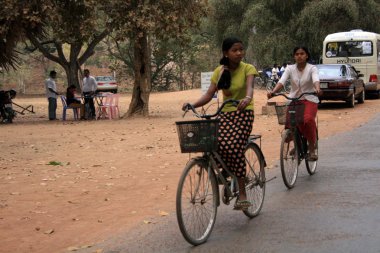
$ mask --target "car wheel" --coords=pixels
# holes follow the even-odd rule
[[[346,101],[347,105],[351,108],[354,108],[355,106],[355,93],[353,93],[350,99]]]
[[[364,90],[359,94],[358,103],[360,104],[364,103],[365,99],[365,94]]]

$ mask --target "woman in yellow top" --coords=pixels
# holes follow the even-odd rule
[[[236,38],[227,38],[223,41],[222,48],[223,56],[220,62],[221,66],[219,66],[215,69],[211,79],[211,84],[208,90],[202,97],[192,104],[195,108],[200,107],[208,103],[220,88],[223,93],[223,100],[231,99],[240,100],[240,104],[236,107],[229,103],[224,107],[220,116],[220,122],[218,136],[218,144],[219,142],[218,152],[221,157],[227,166],[238,178],[239,190],[239,198],[234,209],[246,209],[253,204],[247,200],[244,181],[246,174],[246,165],[244,156],[245,146],[251,133],[254,118],[253,105],[253,89],[254,75],[259,75],[253,65],[241,62],[245,54],[242,41]],[[185,110],[189,103],[185,103],[182,109]]]

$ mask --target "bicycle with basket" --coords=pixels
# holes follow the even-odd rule
[[[221,106],[214,115],[200,114],[190,105],[184,115],[189,109],[201,120],[181,121],[176,122],[181,151],[183,153],[201,153],[201,155],[191,158],[187,163],[180,178],[177,190],[176,199],[176,207],[177,219],[180,230],[185,239],[190,243],[194,245],[198,245],[206,242],[212,231],[216,219],[217,209],[220,204],[220,198],[224,204],[229,205],[233,199],[239,196],[237,178],[227,167],[217,152],[218,144],[218,131],[219,119],[217,118],[225,104],[230,103],[237,105],[240,101],[232,100],[226,100]],[[251,135],[245,148],[245,156],[247,172],[245,186],[248,200],[253,204],[248,209],[242,210],[245,215],[250,218],[256,217],[261,210],[264,202],[266,178],[265,177],[265,159],[261,150],[261,135]],[[223,169],[219,169],[217,165],[216,160],[220,163]],[[221,193],[219,191],[219,185],[223,187]]]
[[[298,174],[298,169],[301,162],[305,159],[306,168],[309,174],[312,175],[316,172],[317,165],[317,161],[308,160],[308,143],[306,139],[302,134],[297,127],[298,124],[302,124],[304,120],[304,104],[297,102],[305,95],[313,95],[317,94],[313,92],[311,93],[303,93],[298,97],[292,98],[283,93],[274,93],[273,96],[282,96],[291,101],[290,103],[285,105],[275,105],[276,112],[279,124],[287,126],[282,134],[280,153],[280,164],[283,181],[287,188],[292,189],[296,182]],[[317,128],[317,135],[315,151],[318,156],[318,126]]]

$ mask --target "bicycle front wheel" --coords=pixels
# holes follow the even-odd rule
[[[307,172],[308,170],[309,175],[311,175],[315,174],[317,166],[318,161],[310,161],[307,159],[305,159],[306,166]],[[315,152],[317,156],[318,154],[318,137],[317,139],[315,144],[316,148],[315,146]],[[318,134],[316,135],[318,136]]]
[[[288,189],[293,188],[296,182],[297,177],[298,173],[299,159],[299,155],[292,131],[290,129],[286,129],[283,134],[282,137],[280,153],[280,163],[282,176],[284,183]]]
[[[243,210],[244,214],[250,218],[256,217],[260,212],[262,208],[264,202],[265,190],[265,175],[264,160],[260,151],[259,147],[253,143],[249,143],[246,148],[245,154],[246,166],[246,186],[245,184],[247,198],[253,205],[246,210]]]
[[[206,161],[198,159],[192,159],[186,166],[181,176],[177,190],[176,201],[177,220],[181,233],[188,242],[194,245],[198,245],[204,243],[208,238],[212,231],[215,222],[217,211],[218,186],[214,175],[209,174],[208,166]]]

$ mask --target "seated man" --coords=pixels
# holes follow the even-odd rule
[[[81,103],[81,101],[77,98],[75,96],[76,90],[76,86],[74,85],[70,85],[67,89],[66,98],[66,102],[69,107],[76,108],[80,108],[80,119],[84,119],[85,109],[85,105]]]
[[[16,114],[12,107],[12,98],[13,100],[16,96],[16,91],[12,89],[11,90],[5,91],[1,90],[0,93],[0,110],[2,121],[3,122],[7,122],[11,123]]]

